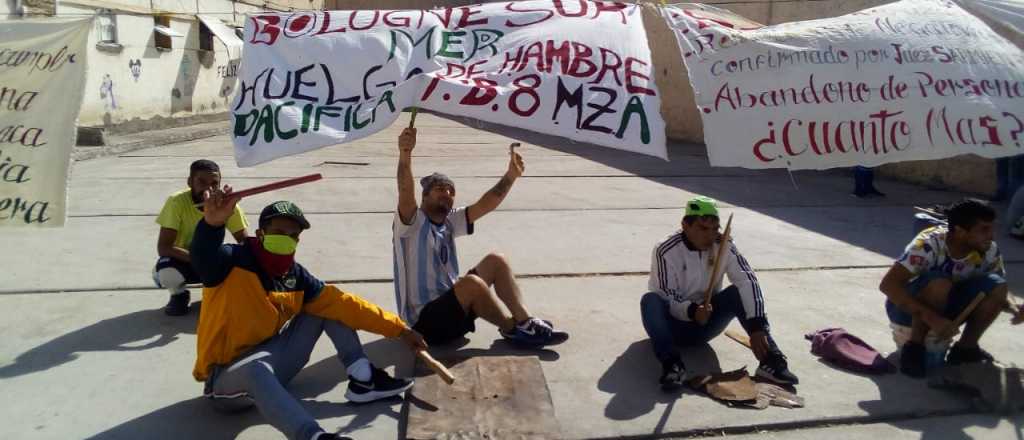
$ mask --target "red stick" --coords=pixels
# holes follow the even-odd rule
[[[299,185],[305,183],[316,181],[322,179],[322,175],[319,173],[278,181],[239,191],[233,192],[230,196],[236,196],[240,198],[284,188]],[[202,206],[201,202],[195,206]]]
[[[322,179],[322,175],[319,173],[288,179],[259,186],[235,192],[232,195],[240,197],[244,197],[271,191],[310,182]]]

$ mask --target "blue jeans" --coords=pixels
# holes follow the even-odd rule
[[[355,331],[339,322],[299,313],[279,333],[238,358],[225,368],[216,370],[209,380],[207,385],[212,387],[211,401],[216,409],[227,412],[234,412],[255,405],[273,426],[293,440],[307,440],[322,429],[315,420],[288,391],[285,387],[306,364],[321,333],[326,333],[334,345],[343,364],[347,366],[366,356]]]
[[[705,326],[695,322],[678,320],[670,315],[668,302],[659,293],[649,292],[641,298],[641,313],[643,325],[650,338],[656,357],[662,362],[679,360],[678,346],[691,346],[706,343],[723,332],[733,318],[745,316],[738,288],[731,286],[711,297],[712,314]]]
[[[946,308],[941,314],[948,319],[955,319],[979,294],[986,295],[1000,285],[1007,283],[1001,276],[993,274],[977,276],[954,283],[946,302]],[[907,289],[911,296],[915,297],[932,281],[939,279],[951,279],[951,275],[941,272],[934,271],[923,273],[908,284]],[[887,314],[891,322],[899,325],[912,326],[912,316],[894,304],[890,300],[886,300],[885,305]]]

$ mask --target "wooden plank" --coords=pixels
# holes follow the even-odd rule
[[[406,437],[410,439],[492,439],[496,438],[549,439],[561,437],[547,383],[539,361],[535,356],[487,356],[461,360],[438,359],[459,379],[449,386],[436,375],[429,373],[420,363],[415,385],[408,394],[408,415]]]

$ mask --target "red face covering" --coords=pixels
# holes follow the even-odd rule
[[[248,237],[248,244],[251,248],[261,268],[273,277],[280,277],[286,275],[294,263],[294,254],[286,255],[280,255],[274,254],[266,250],[258,237]]]

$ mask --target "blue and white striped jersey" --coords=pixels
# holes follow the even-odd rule
[[[424,306],[452,288],[460,275],[456,248],[454,238],[472,234],[473,226],[468,220],[467,208],[461,207],[450,212],[442,225],[433,223],[422,209],[416,209],[411,224],[405,225],[396,210],[393,222],[393,272],[397,308],[400,315],[410,326],[415,325]]]

